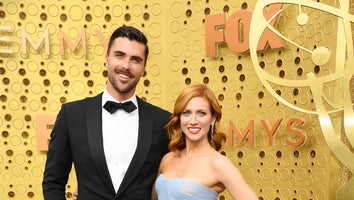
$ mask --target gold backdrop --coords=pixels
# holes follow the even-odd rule
[[[104,89],[106,78],[104,63],[105,42],[115,28],[124,24],[136,26],[147,35],[151,51],[147,65],[147,70],[137,89],[137,94],[147,101],[171,111],[176,97],[186,85],[197,82],[208,84],[216,94],[223,109],[223,128],[228,137],[222,152],[230,157],[260,199],[293,199],[335,199],[337,190],[351,180],[352,174],[351,167],[340,161],[347,159],[353,162],[353,149],[346,135],[354,133],[341,127],[345,122],[335,118],[333,124],[335,134],[347,147],[344,159],[331,151],[333,144],[329,144],[319,119],[319,104],[313,92],[314,87],[304,87],[301,81],[328,76],[337,71],[338,65],[350,64],[353,57],[352,31],[342,30],[341,18],[353,24],[353,1],[330,0],[316,1],[298,0],[268,1],[272,4],[285,3],[276,15],[277,20],[272,29],[284,44],[283,48],[273,48],[269,45],[258,52],[254,48],[259,39],[259,33],[264,31],[264,24],[272,21],[263,21],[263,5],[255,0],[242,1],[230,0],[176,0],[172,1],[112,0],[82,1],[44,0],[2,0],[0,4],[0,106],[0,199],[43,199],[41,184],[46,155],[46,144],[56,115],[63,103],[95,95]],[[246,46],[246,50],[240,51],[230,48],[232,44],[226,41],[215,44],[216,56],[206,55],[206,43],[210,38],[206,31],[206,16],[224,14],[225,24],[230,22],[240,11],[251,14],[252,24],[240,15],[241,20],[229,23],[235,27],[228,34],[239,38],[238,42]],[[325,99],[340,104],[342,84],[348,84],[352,88],[353,83],[336,81],[318,87]],[[67,198],[77,188],[74,171],[67,186]],[[342,116],[344,108],[339,106],[331,112],[327,103],[321,113],[328,111],[331,115]],[[223,192],[218,199],[232,199],[227,192]],[[222,23],[217,31],[224,31],[227,27]],[[345,195],[354,197],[352,190]],[[343,40],[351,45],[337,42]]]

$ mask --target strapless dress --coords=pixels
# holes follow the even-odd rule
[[[155,185],[155,189],[159,200],[216,200],[218,196],[217,192],[203,185],[187,179],[179,178],[174,178],[168,179],[164,178],[163,174],[160,174],[157,179]]]

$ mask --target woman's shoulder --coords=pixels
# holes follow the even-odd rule
[[[165,170],[167,168],[171,166],[171,163],[175,161],[178,156],[177,155],[175,152],[170,152],[166,154],[165,154],[162,159],[160,163],[160,169],[159,171],[161,172]]]
[[[178,154],[174,152],[168,152],[168,153],[164,155],[161,161],[162,166],[163,164],[172,162],[176,159],[178,158]]]
[[[170,160],[178,158],[178,153],[174,152],[169,152],[163,156],[163,160]]]
[[[210,162],[213,168],[217,170],[223,170],[226,166],[233,165],[231,160],[226,156],[219,153],[219,154],[212,157],[211,156]]]

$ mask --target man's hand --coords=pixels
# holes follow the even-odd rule
[[[72,197],[73,200],[77,200],[78,195],[78,191],[77,190],[73,192]]]

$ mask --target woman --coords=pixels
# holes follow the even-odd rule
[[[179,96],[175,103],[174,111],[168,123],[165,127],[169,133],[170,139],[169,148],[170,152],[164,156],[160,164],[158,175],[153,192],[152,199],[165,200],[182,200],[186,199],[191,200],[216,200],[219,193],[227,189],[234,199],[241,199],[254,200],[259,199],[245,181],[240,173],[230,160],[230,159],[218,152],[226,138],[225,134],[220,130],[221,109],[212,91],[206,85],[200,84],[196,84],[186,88]]]

